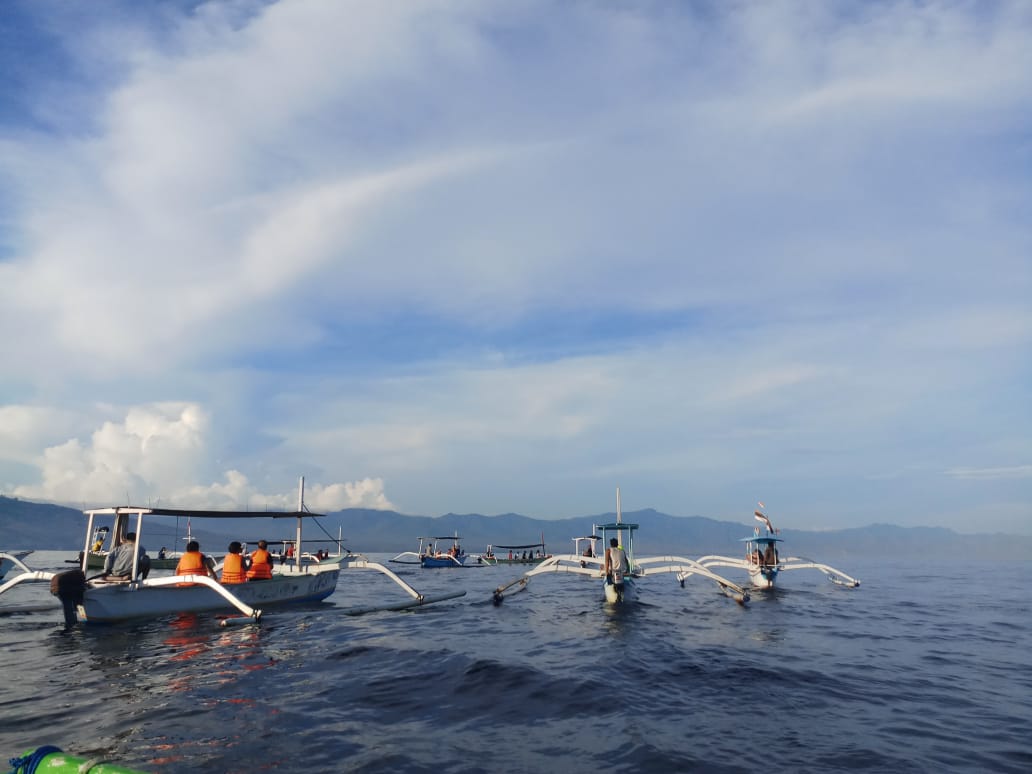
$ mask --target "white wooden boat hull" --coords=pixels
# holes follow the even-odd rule
[[[771,589],[775,587],[776,580],[778,572],[777,568],[759,568],[754,565],[749,565],[749,571],[750,581],[755,588],[760,589]]]
[[[140,583],[98,584],[87,589],[83,603],[79,608],[79,616],[90,622],[114,622],[132,619],[195,612],[238,612],[227,600],[215,591],[205,586],[150,585],[145,581]],[[226,590],[246,605],[259,609],[282,604],[320,601],[330,596],[335,590],[341,569],[337,565],[307,572],[275,574],[272,580],[254,581],[226,586]]]
[[[610,604],[619,604],[627,602],[634,602],[637,598],[636,588],[632,578],[628,577],[624,580],[622,592],[616,585],[603,579],[603,588],[606,602]]]

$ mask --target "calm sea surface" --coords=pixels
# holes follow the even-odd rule
[[[211,615],[114,626],[86,626],[64,635],[59,611],[0,617],[0,755],[5,760],[43,743],[151,772],[509,771],[818,772],[853,770],[884,772],[1032,772],[1032,563],[927,562],[913,567],[859,560],[839,567],[864,583],[858,590],[841,589],[811,570],[785,573],[774,593],[757,592],[745,609],[719,594],[713,584],[694,578],[682,589],[671,574],[642,580],[638,605],[613,611],[603,604],[598,583],[573,575],[540,576],[498,608],[489,603],[491,588],[520,574],[511,567],[406,571],[405,578],[424,594],[466,588],[468,596],[415,611],[345,617],[344,608],[405,598],[398,586],[377,572],[343,572],[336,594],[325,603],[271,614],[261,626],[221,628]],[[2,605],[52,601],[45,584],[31,584],[4,595]],[[38,552],[27,559],[34,568],[65,568],[66,553]]]

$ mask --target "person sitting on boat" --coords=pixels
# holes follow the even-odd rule
[[[163,547],[159,550],[158,555],[158,559],[163,561],[166,557],[166,549],[167,548]]]
[[[134,559],[138,555],[138,569],[141,578],[146,579],[150,569],[150,559],[142,545],[136,546],[136,532],[127,532],[119,545],[106,556],[103,575],[107,579],[120,580],[129,580],[132,576]]]
[[[252,581],[272,578],[272,567],[271,556],[267,549],[267,542],[261,539],[258,543],[258,548],[251,555],[250,560],[251,564],[246,573],[247,580]]]
[[[765,565],[773,567],[777,564],[777,560],[776,551],[773,543],[768,543],[767,547],[764,554],[763,561]]]
[[[186,550],[182,555],[177,565],[175,575],[200,575],[215,578],[215,574],[211,567],[212,563],[210,559],[199,551],[199,542],[191,539],[186,546]]]
[[[246,579],[246,561],[242,554],[242,547],[241,543],[237,541],[232,541],[228,547],[228,552],[224,559],[221,580],[224,585],[245,583]]]
[[[629,563],[625,551],[618,545],[618,541],[615,537],[610,539],[610,548],[606,549],[604,572],[606,577],[617,589],[621,589],[624,584],[624,578],[630,571]]]

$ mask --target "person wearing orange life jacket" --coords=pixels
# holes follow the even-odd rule
[[[242,554],[242,547],[241,543],[237,541],[232,541],[228,547],[228,552],[224,558],[221,578],[221,582],[225,585],[244,583],[246,579],[246,574],[245,560]]]
[[[214,572],[210,569],[209,560],[205,555],[200,552],[198,541],[192,540],[187,543],[186,550],[182,555],[176,568],[176,575],[199,575],[215,577]],[[190,584],[179,584],[182,585],[192,585]]]
[[[272,569],[271,556],[267,549],[267,542],[261,539],[258,543],[258,548],[250,556],[251,565],[246,574],[247,580],[251,581],[272,578]]]

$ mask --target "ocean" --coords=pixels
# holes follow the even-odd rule
[[[343,571],[336,593],[321,604],[270,612],[263,624],[221,628],[215,616],[186,616],[113,626],[83,626],[64,634],[60,610],[0,617],[0,752],[6,759],[43,744],[150,772],[565,772],[579,769],[610,772],[1032,772],[1032,621],[1029,599],[1032,562],[1002,563],[922,558],[911,564],[859,558],[833,564],[863,582],[859,589],[839,588],[809,569],[782,574],[774,592],[756,592],[745,608],[720,594],[712,582],[691,578],[683,589],[671,574],[641,580],[639,603],[615,610],[604,605],[598,582],[575,575],[542,575],[498,607],[491,603],[492,588],[519,575],[518,568],[404,569],[404,579],[426,594],[465,588],[467,596],[417,610],[345,616],[346,607],[405,599],[397,585],[377,572]],[[4,594],[0,605],[54,601],[43,583]],[[36,552],[26,560],[36,569],[67,569],[68,553]]]

